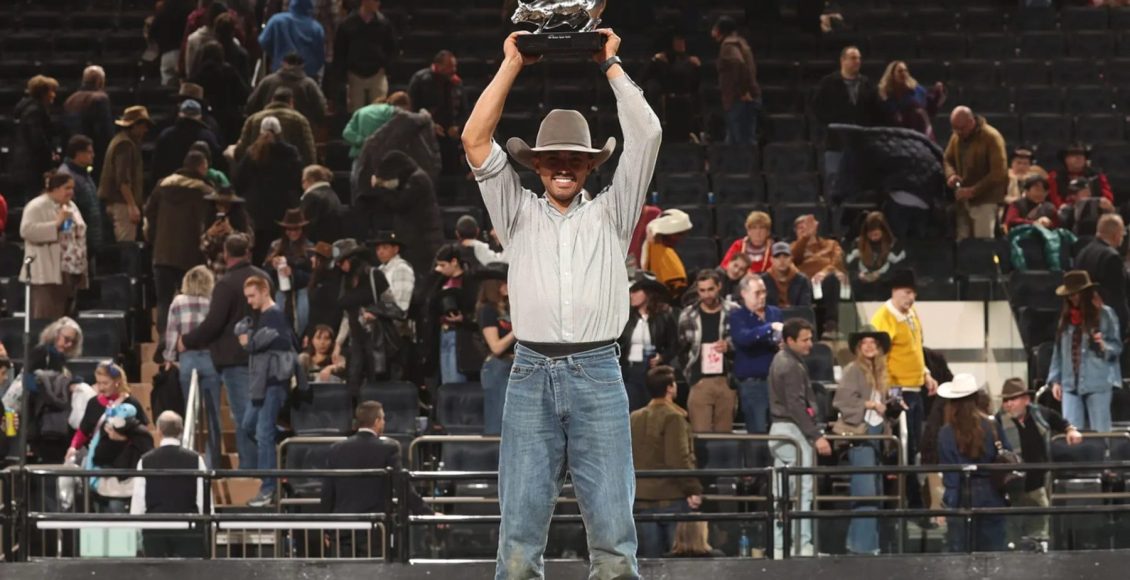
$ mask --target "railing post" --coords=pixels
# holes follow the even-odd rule
[[[773,554],[775,541],[775,527],[777,524],[776,515],[777,511],[775,506],[776,496],[773,483],[777,475],[774,467],[768,467],[770,478],[770,484],[767,491],[767,517],[765,520],[765,534],[766,558],[771,559]]]
[[[974,517],[972,511],[972,469],[968,468],[962,471],[962,481],[963,497],[961,503],[963,508],[966,512],[964,524],[966,540],[966,553],[971,554],[974,552],[975,529],[974,522]]]
[[[4,555],[4,561],[11,561],[13,558],[12,547],[13,544],[11,540],[15,523],[13,516],[14,510],[12,510],[14,477],[14,470],[8,470],[0,474],[0,485],[2,485],[3,493],[0,499],[3,503],[0,507],[3,516],[2,537],[0,537],[0,550],[2,550]]]
[[[204,487],[202,513],[207,518],[203,521],[202,540],[204,549],[203,554],[203,560],[211,560],[213,555],[213,531],[214,521],[212,501],[212,478],[214,471],[210,470],[205,472],[201,480]]]
[[[21,470],[22,486],[22,499],[21,504],[23,508],[20,517],[22,518],[21,525],[23,535],[20,539],[18,556],[17,561],[27,562],[31,559],[29,554],[32,543],[32,526],[30,517],[31,495],[31,483],[32,475],[25,470]]]
[[[792,523],[790,517],[790,495],[789,467],[785,465],[780,468],[781,491],[780,528],[782,531],[782,549],[783,559],[789,559],[792,547]]]
[[[400,557],[400,561],[405,564],[409,563],[410,557],[410,539],[411,535],[410,514],[408,498],[410,494],[411,482],[410,473],[406,470],[402,469],[394,473],[394,477],[398,481],[399,493],[398,513],[399,515],[400,544],[398,550]]]

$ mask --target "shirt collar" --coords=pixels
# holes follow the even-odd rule
[[[582,189],[572,200],[566,212],[562,213],[550,204],[547,193],[543,195],[541,200],[545,208],[553,214],[562,217],[568,217],[583,206],[593,200],[592,196],[586,190]]]
[[[369,428],[361,428],[359,429],[358,430],[358,434],[365,432],[379,438],[380,434]]]
[[[672,401],[666,398],[661,399],[653,398],[648,405],[650,407],[668,407],[680,414],[687,417],[688,412]]]
[[[302,195],[304,195],[310,192],[315,189],[325,186],[330,186],[330,183],[325,181],[318,181],[305,190]]]
[[[170,438],[166,437],[162,438],[159,444],[160,447],[171,446],[181,446],[182,444],[180,440],[176,438]]]
[[[898,308],[894,306],[892,301],[888,300],[885,304],[885,306],[899,322],[906,322],[913,318],[917,318],[913,307],[906,313],[901,312]]]

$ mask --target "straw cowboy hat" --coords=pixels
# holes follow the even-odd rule
[[[152,126],[154,125],[145,106],[132,106],[125,109],[123,116],[119,119],[114,121],[117,126],[124,127],[131,127],[140,122],[144,122]]]
[[[511,156],[522,165],[534,170],[533,159],[536,153],[562,151],[588,153],[594,156],[594,168],[606,162],[610,157],[616,146],[615,138],[609,137],[601,149],[593,148],[588,122],[581,113],[574,110],[555,109],[549,112],[541,124],[537,135],[536,146],[532,148],[521,138],[515,137],[508,140],[506,147]]]
[[[974,375],[963,373],[955,375],[952,381],[941,384],[938,388],[937,395],[946,399],[960,399],[975,394],[981,389]]]
[[[694,227],[688,214],[681,210],[675,209],[669,209],[662,212],[660,216],[649,223],[647,227],[648,232],[654,235],[674,235],[684,233],[689,231]]]
[[[1065,273],[1063,279],[1063,284],[1056,289],[1056,295],[1062,297],[1069,296],[1080,292],[1086,289],[1099,286],[1092,282],[1088,272],[1081,270],[1075,270]]]
[[[236,195],[234,189],[229,186],[227,187],[222,187],[212,193],[206,195],[203,199],[207,201],[224,202],[231,204],[241,203],[245,203],[245,199]]]
[[[318,242],[313,249],[314,254],[326,260],[331,260],[333,255],[333,249],[332,245],[326,242]]]
[[[295,208],[286,210],[282,221],[276,221],[276,224],[286,229],[303,227],[309,224],[309,220],[306,220],[301,209]]]

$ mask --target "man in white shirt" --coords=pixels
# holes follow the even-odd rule
[[[204,486],[202,478],[180,477],[154,477],[151,482],[144,477],[136,477],[134,483],[130,512],[135,515],[150,514],[192,514],[203,513],[204,501]],[[174,411],[165,411],[157,418],[157,427],[162,436],[158,448],[146,453],[138,463],[137,469],[142,471],[146,469],[163,470],[168,469],[206,471],[205,459],[197,453],[181,447],[181,438],[184,428],[183,419]],[[184,558],[201,558],[204,552],[203,538],[199,530],[190,525],[189,530],[143,530],[143,543],[145,555],[150,558],[179,557]]]
[[[472,215],[464,215],[457,220],[455,230],[456,236],[461,246],[471,248],[475,259],[482,265],[501,262],[507,262],[504,252],[494,252],[488,244],[479,238],[481,231],[477,221]]]
[[[382,231],[377,233],[376,238],[373,242],[376,248],[376,254],[380,264],[379,269],[385,276],[389,283],[389,288],[381,295],[382,300],[393,302],[403,311],[407,313],[409,309],[415,285],[415,274],[412,267],[400,254],[403,243],[393,231]]]

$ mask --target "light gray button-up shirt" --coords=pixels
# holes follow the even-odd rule
[[[582,192],[563,215],[543,198],[521,186],[520,179],[497,142],[481,168],[472,167],[497,234],[509,261],[508,285],[514,333],[520,341],[551,343],[579,343],[613,340],[620,336],[626,324],[629,310],[628,278],[625,262],[630,239],[639,218],[658,155],[662,133],[660,122],[633,81],[626,74],[609,81],[617,100],[618,115],[624,137],[624,148],[610,186],[592,201],[585,201]]]

